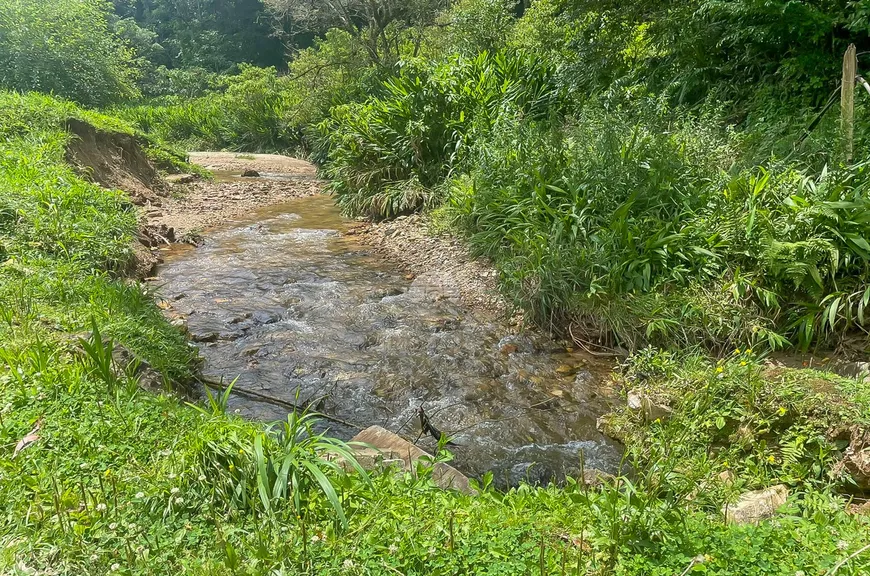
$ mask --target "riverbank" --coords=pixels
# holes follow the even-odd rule
[[[497,270],[490,263],[474,258],[464,242],[448,234],[437,234],[432,232],[432,221],[427,215],[414,214],[386,221],[361,223],[350,231],[361,242],[372,247],[376,253],[397,264],[414,275],[425,274],[434,281],[451,289],[462,303],[475,310],[502,317],[510,315],[513,326],[520,326],[522,321],[521,315],[515,314],[499,290]]]

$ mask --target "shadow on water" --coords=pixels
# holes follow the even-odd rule
[[[455,466],[473,476],[492,469],[499,484],[514,484],[523,479],[538,483],[577,472],[581,449],[589,467],[612,471],[619,466],[620,447],[596,431],[595,420],[608,409],[588,358],[563,350],[546,338],[528,333],[513,336],[502,321],[471,312],[462,306],[448,281],[426,274],[411,280],[345,234],[348,221],[341,217],[328,196],[316,196],[258,211],[245,219],[212,231],[201,248],[173,250],[159,272],[162,293],[177,312],[186,316],[190,332],[201,348],[206,377],[230,381],[238,376],[236,388],[295,403],[313,401],[318,411],[364,426],[379,424],[412,440],[420,433],[415,411],[422,403],[436,428],[455,436]],[[230,406],[246,417],[264,420],[284,419],[287,409],[235,395]],[[330,422],[331,434],[348,439],[359,430]],[[425,437],[420,446],[431,451],[435,442]]]

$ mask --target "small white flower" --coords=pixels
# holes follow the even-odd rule
[[[145,496],[144,492],[140,492],[142,491],[136,493],[135,498],[140,499],[144,498]]]
[[[84,469],[83,470],[88,468],[88,463],[81,463],[79,466],[80,469]]]
[[[172,487],[170,491],[171,494],[176,494],[181,490],[177,487]]]
[[[313,537],[312,535],[311,541],[312,543],[316,543],[320,541],[320,536],[316,534]]]
[[[177,478],[177,475],[174,473],[170,473],[168,477],[171,480],[173,480]]]
[[[354,563],[353,560],[348,558],[343,561],[343,568],[346,569],[350,569],[354,567]]]
[[[240,414],[241,410],[239,409],[235,409],[234,412],[236,414]]]
[[[397,553],[399,549],[397,545],[395,544],[391,544],[389,547],[388,552],[389,550],[389,554],[393,555]]]
[[[176,497],[174,501],[176,505],[180,505],[184,503],[184,501],[183,497]]]
[[[428,550],[428,554],[433,557],[436,553],[436,549],[434,547],[430,547]]]
[[[111,571],[117,571],[120,569],[120,565],[119,563],[115,563],[111,565]]]
[[[98,556],[95,554],[94,554],[90,556],[90,560],[93,562],[95,562],[98,560]]]
[[[131,531],[135,531],[137,529],[137,525],[135,523],[131,523],[127,525],[127,529]]]
[[[172,450],[171,449],[168,449],[161,451],[158,453],[162,456],[169,456],[172,454]]]
[[[795,576],[805,576],[805,572],[802,570],[798,570],[795,574]]]
[[[204,482],[206,481],[206,477],[205,475],[201,475],[198,477],[198,481],[200,482]]]
[[[113,531],[116,530],[117,526],[117,523],[116,523],[112,522],[114,523],[109,524],[109,529]]]
[[[849,545],[848,542],[847,542],[843,540],[839,540],[836,545],[838,550],[842,551],[848,549]]]
[[[96,507],[96,510],[100,512],[106,511],[107,507],[108,506],[104,503],[98,503]]]

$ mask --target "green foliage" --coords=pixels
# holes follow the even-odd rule
[[[133,106],[116,109],[114,113],[130,122],[140,130],[153,136],[160,142],[171,142],[187,149],[230,149],[235,151],[254,152],[294,151],[303,145],[301,128],[295,120],[295,107],[298,101],[296,94],[288,89],[287,77],[278,77],[275,68],[263,69],[244,65],[239,75],[222,79],[227,83],[226,90],[194,99],[171,99],[168,103]]]
[[[114,0],[115,12],[119,19],[115,26],[155,67],[163,66],[173,69],[204,69],[214,73],[226,73],[237,64],[248,63],[264,67],[285,65],[282,40],[283,26],[271,20],[261,0],[206,0],[198,2],[175,0],[151,0],[144,2],[129,0]],[[146,81],[142,88],[149,88]]]
[[[26,333],[44,324],[73,334],[89,329],[93,317],[106,335],[125,345],[137,356],[166,371],[170,378],[182,381],[189,378],[192,353],[179,332],[160,320],[161,313],[138,285],[124,283],[112,278],[127,269],[132,256],[131,244],[137,225],[136,211],[121,192],[102,188],[79,178],[65,162],[65,145],[69,137],[63,128],[66,118],[77,117],[106,129],[131,131],[128,125],[110,117],[84,111],[70,104],[44,96],[0,92],[0,243],[3,247],[0,280],[0,301],[7,313],[7,335],[19,331]]]
[[[510,0],[461,0],[454,5],[442,16],[448,31],[448,43],[446,51],[450,54],[454,52],[468,56],[474,56],[482,52],[498,52],[506,47],[515,21],[514,14],[516,3]]]
[[[328,141],[330,161],[326,172],[334,179],[333,189],[339,205],[348,213],[387,217],[422,207],[432,200],[431,190],[464,161],[468,142],[488,132],[493,122],[502,111],[534,117],[545,116],[558,110],[561,96],[549,80],[552,72],[546,64],[531,56],[505,53],[493,54],[483,53],[474,58],[457,57],[431,70],[408,67],[398,76],[385,82],[379,96],[363,104],[354,104],[333,108],[331,119],[321,125],[321,132]]]
[[[7,0],[0,5],[0,88],[22,91],[37,91],[56,94],[89,106],[104,105],[137,95],[134,80],[136,76],[132,53],[109,29],[107,18],[111,5],[101,0],[60,0],[49,2],[38,0]]]

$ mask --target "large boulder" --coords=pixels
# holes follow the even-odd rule
[[[777,485],[766,489],[747,492],[741,495],[736,503],[723,506],[723,512],[727,522],[738,524],[756,524],[765,519],[773,517],[778,509],[787,501],[788,493],[787,487],[783,485]]]
[[[410,442],[379,426],[370,426],[355,436],[351,442],[365,443],[366,447],[354,447],[354,454],[358,461],[364,468],[372,469],[382,465],[394,465],[406,471],[415,471],[418,463],[423,458],[433,459],[432,456]],[[456,469],[444,463],[435,463],[432,472],[432,478],[436,485],[443,489],[451,489],[466,493],[472,493],[468,478]]]

